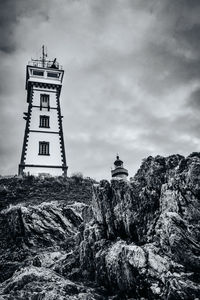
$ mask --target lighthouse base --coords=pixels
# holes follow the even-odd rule
[[[20,164],[19,167],[19,175],[25,175],[44,176],[45,173],[47,177],[48,176],[62,176],[66,177],[67,175],[67,171],[68,167],[66,166],[53,166],[35,165],[30,165]]]

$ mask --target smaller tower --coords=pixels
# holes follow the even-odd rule
[[[128,175],[128,170],[123,167],[123,161],[119,159],[119,158],[118,154],[114,163],[114,170],[111,170],[111,174],[112,178],[116,177],[120,178],[124,178],[126,179]]]

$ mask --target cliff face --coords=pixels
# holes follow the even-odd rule
[[[177,155],[166,158],[158,156],[154,158],[150,157],[144,162],[132,181],[128,182],[122,180],[104,181],[94,188],[93,204],[94,220],[86,226],[80,252],[82,270],[87,270],[88,279],[95,273],[97,282],[104,285],[110,290],[114,292],[118,291],[119,297],[134,297],[138,299],[142,297],[149,299],[194,299],[200,295],[200,283],[199,279],[200,263],[200,239],[199,230],[200,208],[200,154],[193,154],[187,158]]]
[[[0,214],[0,299],[127,299],[198,299],[200,292],[200,224],[200,154],[195,153],[186,158],[179,155],[174,155],[166,158],[158,156],[154,158],[150,157],[144,160],[135,177],[130,182],[122,180],[102,181],[98,184],[94,184],[92,193],[81,202],[82,191],[80,182],[76,190],[81,192],[75,194],[70,198],[68,193],[65,200],[52,201],[56,192],[51,194],[50,201],[44,196],[46,187],[42,190],[43,183],[34,181],[35,186],[34,191],[41,190],[39,194],[35,193],[28,202],[24,201],[8,208],[4,208]],[[7,190],[6,198],[10,195],[9,186],[5,186],[1,191]],[[57,183],[52,180],[51,192],[54,184],[57,190]],[[28,192],[22,183],[23,194]],[[62,186],[58,196],[64,192]],[[11,191],[15,193],[14,186]]]
[[[75,202],[74,204],[68,205],[56,201],[54,202],[44,203],[37,205],[31,205],[27,207],[20,205],[11,207],[2,211],[0,215],[0,226],[1,230],[0,245],[0,299],[31,299],[35,300],[48,299],[102,299],[94,289],[80,283],[75,283],[68,278],[78,271],[79,264],[77,246],[79,242],[79,227],[84,221],[84,215],[90,216],[87,204]]]
[[[72,178],[65,180],[61,178],[51,178],[47,179],[31,178],[28,177],[23,179],[19,178],[4,178],[0,179],[0,197],[2,209],[0,213],[0,299],[29,299],[34,300],[49,299],[87,299],[100,299],[97,291],[92,287],[72,282],[68,277],[75,277],[79,266],[79,258],[78,247],[80,236],[80,231],[84,223],[91,219],[91,210],[88,204],[91,200],[92,190],[92,185],[90,180],[80,180]]]

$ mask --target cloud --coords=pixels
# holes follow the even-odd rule
[[[20,23],[21,19],[25,17],[28,18],[35,18],[35,19],[39,17],[44,19],[48,19],[47,10],[48,12],[48,2],[44,0],[45,5],[34,0],[33,1],[27,0],[20,0],[16,1],[14,0],[2,0],[0,3],[0,34],[1,38],[0,43],[0,51],[6,54],[10,54],[17,50],[18,42],[16,34],[16,30]]]
[[[61,98],[61,106],[64,117],[63,122],[67,156],[70,173],[81,171],[88,176],[99,178],[109,177],[110,167],[115,157],[116,151],[120,154],[131,175],[136,171],[143,157],[158,154],[167,155],[178,152],[184,155],[199,149],[198,129],[199,125],[200,55],[198,50],[200,41],[200,1],[177,0],[173,1],[143,0],[96,0],[74,1],[70,0],[48,1],[7,0],[0,3],[1,25],[0,58],[1,62],[0,85],[0,101],[1,105],[0,118],[1,126],[0,143],[1,173],[17,173],[16,166],[19,161],[23,138],[24,124],[21,116],[26,107],[24,86],[25,78],[25,66],[30,57],[40,57],[41,45],[46,44],[50,58],[56,56],[66,70]],[[12,123],[16,124],[14,129]]]

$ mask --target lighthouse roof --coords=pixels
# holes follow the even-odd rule
[[[123,163],[123,161],[119,159],[119,154],[118,156],[117,154],[116,159],[114,163],[115,166],[121,166]]]
[[[40,58],[38,59],[30,59],[32,60],[28,62],[28,65],[31,66],[39,68],[48,69],[52,69],[61,70],[63,69],[61,65],[57,62],[56,58],[52,60],[48,59],[50,60]]]
[[[38,59],[31,59],[31,60],[28,64],[28,65],[40,68],[47,69],[53,69],[62,70],[62,66],[58,63],[56,58],[52,60],[48,59],[47,50],[45,52],[45,48],[43,44],[42,49],[42,56]]]

